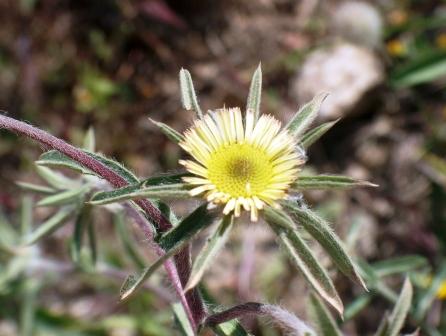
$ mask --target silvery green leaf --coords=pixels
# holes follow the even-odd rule
[[[131,275],[127,277],[121,289],[120,294],[120,299],[125,300],[144,284],[145,281],[149,279],[150,276],[170,258],[174,255],[188,243],[189,239],[180,242],[176,245],[170,250],[156,260],[153,264],[148,267],[144,268],[140,275],[136,276]]]
[[[189,173],[175,173],[171,174],[167,173],[168,174],[163,174],[150,177],[142,181],[141,182],[141,186],[146,187],[154,186],[158,186],[170,184],[177,184],[182,183],[183,179],[183,177],[187,176],[191,176],[191,174]]]
[[[37,203],[37,206],[50,206],[63,205],[67,204],[76,203],[83,199],[85,193],[89,190],[89,186],[82,186],[82,187],[74,189],[61,192],[44,198]]]
[[[196,335],[190,323],[183,306],[179,303],[175,303],[171,305],[174,313],[175,321],[180,331],[183,336],[194,336]]]
[[[327,222],[308,209],[304,209],[295,203],[290,201],[284,201],[283,204],[297,222],[304,227],[306,231],[310,233],[321,245],[326,250],[330,257],[336,265],[345,275],[358,282],[363,288],[367,288],[363,280],[357,271],[355,264],[344,247],[342,242]]]
[[[79,183],[78,182],[68,178],[66,176],[47,167],[41,166],[36,166],[36,171],[39,176],[43,179],[53,188],[60,190],[69,189],[79,187]]]
[[[79,164],[73,160],[69,158],[63,154],[55,150],[51,150],[44,153],[40,156],[38,161],[35,163],[40,166],[51,167],[61,167],[70,169],[75,171],[79,173],[91,175],[96,175],[95,173]]]
[[[200,106],[199,106],[193,83],[190,73],[188,70],[182,68],[179,74],[179,78],[181,94],[181,98],[183,107],[187,110],[194,110],[199,118],[202,118],[203,116]]]
[[[161,122],[156,121],[150,118],[149,119],[150,121],[160,128],[160,129],[169,139],[175,143],[179,143],[183,141],[184,141],[184,136],[169,126]]]
[[[247,105],[246,109],[254,111],[254,120],[258,119],[260,115],[261,92],[262,90],[262,75],[261,64],[259,64],[256,70],[253,75],[251,82],[247,101]]]
[[[378,186],[369,182],[355,179],[347,176],[333,175],[316,175],[314,176],[299,176],[297,180],[291,185],[291,189],[299,190],[316,189],[346,189],[361,186],[374,187]]]
[[[400,294],[397,302],[389,318],[389,323],[386,331],[385,336],[398,336],[400,331],[403,326],[408,313],[411,307],[413,293],[413,289],[410,281],[407,277],[404,282],[403,287]]]
[[[140,188],[140,185],[132,185],[110,191],[99,192],[93,195],[89,203],[96,205],[102,205],[119,202],[130,200],[149,198],[150,199],[173,199],[190,198],[189,191],[186,189],[184,184],[167,184],[165,185],[154,186],[145,188]]]
[[[113,219],[114,226],[116,227],[116,231],[128,256],[138,268],[143,268],[145,264],[143,259],[135,245],[135,241],[131,237],[129,231],[129,227],[124,221],[124,215],[122,211],[115,213]]]
[[[286,225],[277,223],[283,221],[289,222],[292,226],[292,220],[286,214],[274,209],[268,207],[264,209],[265,213],[265,219],[271,226],[279,238],[280,243],[284,250],[295,263],[298,269],[316,292],[342,315],[343,313],[343,305],[335,288],[327,272],[319,262],[297,230],[286,230],[282,228]]]
[[[87,131],[84,137],[83,144],[83,148],[88,151],[93,152],[95,151],[96,143],[94,128],[92,127],[90,127]]]
[[[91,210],[91,206],[85,205],[87,206],[82,207],[75,221],[74,226],[74,232],[70,242],[70,254],[73,261],[77,264],[83,266],[82,263],[84,260],[82,259],[83,251],[86,251],[86,248],[83,243],[85,239],[86,233],[90,243],[88,247],[89,261],[95,261],[96,245],[94,239],[94,234],[91,235],[87,233],[91,230],[90,226],[92,226]]]
[[[292,135],[293,134],[298,139],[307,129],[316,118],[319,112],[321,105],[328,95],[328,93],[320,93],[313,98],[313,100],[303,106],[299,110],[290,121],[286,127]]]
[[[253,336],[245,330],[242,326],[239,321],[235,320],[231,320],[212,327],[213,331],[219,336]]]
[[[310,130],[304,134],[300,140],[300,145],[305,149],[309,148],[309,147],[319,139],[335,125],[339,120],[339,119],[333,121],[324,123]]]
[[[40,166],[46,166],[63,167],[71,169],[83,174],[94,175],[98,175],[88,169],[84,167],[68,157],[61,153],[55,150],[51,150],[42,154],[39,159],[36,163]],[[138,178],[129,170],[122,165],[118,162],[95,153],[83,150],[84,153],[97,160],[112,170],[126,180],[129,184],[135,184],[139,182]]]
[[[55,231],[65,224],[68,219],[74,210],[70,207],[63,207],[55,214],[48,219],[48,220],[43,223],[35,230],[25,237],[24,242],[25,245],[29,245],[33,244],[42,238],[47,236]]]
[[[217,211],[215,209],[211,210],[207,209],[207,204],[203,204],[196,209],[189,215],[179,222],[179,224],[161,236],[157,243],[166,251],[169,251],[176,246],[182,242],[189,239],[195,235],[204,228],[210,225],[215,219],[217,215]]]
[[[35,335],[35,316],[37,303],[38,293],[41,286],[40,285],[37,279],[31,278],[32,279],[27,279],[24,283],[20,301],[21,306],[20,319],[20,336],[31,336]]]
[[[429,287],[425,293],[420,297],[415,308],[414,314],[416,321],[421,321],[425,316],[427,312],[436,298],[438,291],[442,285],[446,280],[446,262],[443,262],[440,267],[438,271],[434,275],[432,281]]]
[[[22,200],[21,204],[20,213],[20,226],[21,230],[20,230],[22,235],[25,235],[31,232],[33,220],[33,201],[31,197],[24,197]]]
[[[318,296],[311,292],[310,299],[310,303],[309,310],[310,308],[310,313],[319,331],[318,335],[325,336],[342,336],[342,333],[328,310]]]
[[[23,189],[29,191],[45,194],[52,194],[56,192],[56,189],[54,189],[50,187],[24,182],[16,182],[17,186],[18,186]]]
[[[227,240],[231,231],[233,224],[233,220],[232,216],[224,216],[220,223],[216,229],[213,233],[207,240],[205,245],[197,256],[193,265],[190,276],[188,282],[185,287],[185,292],[193,288],[198,284],[207,268],[210,267],[216,256]]]
[[[130,184],[135,184],[139,182],[138,178],[131,171],[125,167],[120,163],[116,161],[99,154],[91,152],[84,150],[85,153],[90,156],[99,161],[106,166],[112,170],[123,178]]]
[[[384,260],[376,262],[371,265],[375,272],[378,277],[382,277],[391,275],[399,273],[406,273],[413,270],[428,266],[428,262],[427,259],[419,255],[405,255],[407,256],[398,257]]]

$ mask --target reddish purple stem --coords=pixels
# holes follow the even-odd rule
[[[31,138],[48,148],[54,149],[60,152],[94,172],[106,180],[114,187],[119,188],[128,185],[128,182],[121,176],[114,171],[81,150],[54,136],[40,129],[34,127],[28,124],[0,114],[0,127],[13,131]],[[189,275],[190,268],[185,267],[183,263],[180,270],[185,274],[180,274],[173,262],[167,261],[164,265],[171,281],[195,331],[204,316],[204,309],[202,301],[197,292],[188,295],[189,303],[183,291],[183,286]],[[156,225],[160,232],[164,232],[172,228],[171,224],[152,203],[147,200],[139,200],[135,201],[145,212],[150,219]],[[153,233],[150,226],[142,216],[136,222],[148,240],[153,242]],[[189,253],[187,248],[175,258],[180,261],[189,260],[189,255],[182,256],[183,253]],[[156,246],[157,254],[166,253],[158,246]]]

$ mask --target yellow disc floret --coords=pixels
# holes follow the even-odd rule
[[[191,192],[192,196],[203,194],[208,201],[217,204],[225,204],[223,212],[227,214],[234,210],[234,216],[239,216],[242,208],[251,212],[251,220],[256,221],[258,217],[258,210],[263,208],[264,204],[276,206],[276,200],[284,198],[290,185],[297,177],[298,168],[303,162],[302,156],[297,152],[294,138],[286,131],[281,129],[281,123],[271,116],[263,114],[255,124],[253,112],[248,111],[244,122],[239,108],[223,109],[207,114],[201,119],[195,121],[194,126],[185,132],[185,140],[179,145],[190,154],[196,161],[189,160],[179,161],[190,172],[197,176],[184,178],[184,181],[194,186]]]

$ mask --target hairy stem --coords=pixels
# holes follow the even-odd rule
[[[128,185],[128,182],[121,176],[114,171],[81,150],[54,136],[42,130],[25,123],[0,114],[0,128],[4,128],[33,139],[48,148],[55,149],[70,158],[91,170],[106,180],[114,187],[119,188]],[[166,270],[173,285],[195,330],[197,325],[201,320],[204,315],[204,310],[202,300],[196,292],[189,303],[185,297],[183,291],[182,278],[187,280],[190,269],[186,267],[180,267],[185,274],[179,274],[175,264],[169,261],[165,265]],[[158,229],[162,232],[169,230],[172,226],[171,224],[152,203],[147,200],[139,200],[135,201],[144,211],[150,220],[154,222]],[[153,241],[153,234],[149,224],[144,221],[140,221],[138,225],[148,240]],[[187,260],[184,258],[191,258],[187,255],[178,257],[181,260]],[[185,249],[182,253],[190,253],[188,249]],[[163,252],[157,251],[157,253],[164,253],[161,248],[157,247]]]
[[[263,304],[255,302],[246,302],[248,303],[241,304],[233,307],[221,312],[217,313],[210,316],[204,321],[204,325],[210,326],[214,326],[219,324],[251,314],[262,314],[262,310]]]
[[[304,322],[294,315],[278,306],[253,302],[247,302],[228,309],[222,312],[211,315],[204,321],[203,326],[208,326],[212,327],[222,323],[248,315],[265,316],[269,317],[272,321],[283,329],[287,334],[299,336],[316,336],[316,332]]]

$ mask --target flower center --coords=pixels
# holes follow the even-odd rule
[[[207,164],[209,180],[214,184],[219,191],[229,194],[233,197],[248,197],[259,194],[267,188],[273,175],[273,165],[265,151],[252,145],[245,143],[234,143],[229,145],[223,146],[212,153]]]

